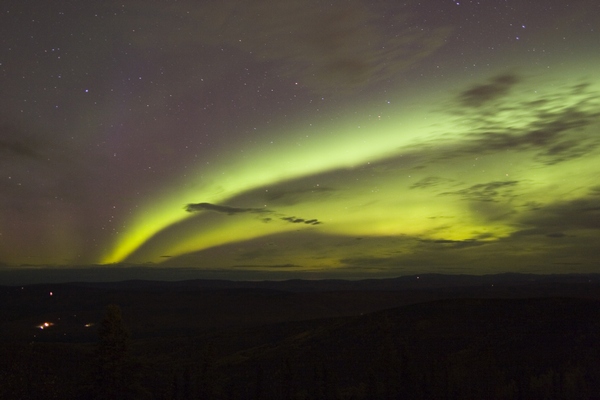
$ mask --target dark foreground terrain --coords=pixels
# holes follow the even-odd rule
[[[84,283],[0,287],[0,399],[73,399],[112,398],[179,399],[600,399],[600,275],[535,276],[531,275],[461,276],[425,275],[386,280],[346,281],[227,282],[219,281]]]

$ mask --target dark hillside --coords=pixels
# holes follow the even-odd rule
[[[581,298],[600,299],[600,277],[596,275],[535,276],[503,274],[487,276],[459,276],[427,275],[391,279],[356,281],[294,281],[272,282],[192,281],[172,282],[135,281],[111,283],[80,283],[35,285],[20,287],[0,287],[0,336],[9,340],[89,341],[95,339],[95,330],[89,328],[99,321],[107,304],[119,304],[133,334],[137,338],[157,336],[192,335],[215,329],[261,325],[282,322],[358,315],[394,307],[439,299],[470,298],[576,297]],[[41,331],[35,327],[45,322],[53,322],[52,329]]]
[[[600,288],[595,279],[579,276],[525,278],[504,276],[496,277],[451,277],[445,287],[441,275],[382,282],[310,282],[214,283],[231,287],[213,288],[197,287],[198,281],[170,283],[140,281],[114,284],[71,284],[0,287],[0,357],[0,398],[57,399],[86,398],[94,379],[99,325],[109,304],[117,304],[131,336],[127,369],[136,373],[139,393],[157,399],[228,398],[255,399],[431,399],[527,399],[600,398]],[[346,290],[320,290],[333,285]],[[43,330],[38,325],[49,323]]]
[[[588,398],[600,388],[600,302],[576,299],[550,298],[551,299],[485,300],[458,299],[417,304],[357,317],[325,322],[318,327],[284,339],[278,345],[260,346],[238,357],[244,361],[232,361],[227,370],[249,371],[261,369],[265,375],[282,381],[281,368],[286,361],[292,366],[298,387],[317,387],[315,369],[327,373],[335,383],[336,391],[342,397],[370,398],[369,390],[375,390],[379,399],[387,392],[391,398],[444,398],[448,393],[457,398],[533,398],[549,391],[554,394],[548,398],[567,398],[569,393],[583,393]],[[552,386],[559,383],[545,382],[552,376],[560,382],[560,388]],[[370,378],[376,381],[375,387],[370,387]],[[277,398],[277,390],[275,386],[272,395]]]

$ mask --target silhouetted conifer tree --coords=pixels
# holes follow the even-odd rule
[[[210,399],[219,398],[221,390],[220,383],[220,378],[217,373],[216,366],[216,355],[213,347],[207,345],[200,355],[200,370],[195,375],[196,379],[195,383],[197,387],[196,392],[199,399]]]
[[[371,369],[368,373],[367,378],[365,397],[366,400],[377,400],[381,398],[379,393],[376,374]]]
[[[179,378],[176,372],[173,373],[172,388],[172,399],[174,400],[178,400],[180,399],[179,392]]]
[[[255,394],[254,398],[257,400],[263,399],[264,397],[264,373],[262,368],[260,365],[256,367],[256,373],[255,390]]]
[[[314,374],[314,381],[312,387],[312,393],[310,393],[309,398],[313,399],[326,400],[330,400],[337,399],[337,388],[335,384],[335,380],[330,370],[325,366],[321,366],[319,367],[315,367]]]
[[[283,365],[282,374],[282,395],[284,399],[291,399],[295,389],[294,386],[294,378],[290,359],[286,358]]]
[[[193,399],[192,378],[192,372],[190,367],[187,367],[184,372],[183,375],[182,394],[182,398],[185,400],[189,400]]]
[[[130,334],[124,325],[120,307],[116,305],[109,305],[106,310],[106,314],[100,325],[98,332],[99,339],[97,344],[96,353],[97,369],[93,391],[90,395],[91,398],[104,399],[142,399],[152,397],[139,384],[140,365],[135,363],[129,354]]]

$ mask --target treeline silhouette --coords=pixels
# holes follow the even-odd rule
[[[1,348],[0,399],[321,399],[600,399],[600,303],[595,300],[560,298],[537,299],[463,299],[428,302],[350,317],[283,323],[245,328],[211,330],[204,335],[137,338],[131,336],[119,306],[109,305],[99,326],[96,342],[3,342]]]

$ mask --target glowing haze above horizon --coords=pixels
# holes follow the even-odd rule
[[[231,277],[380,277],[429,272],[456,274],[600,272],[597,253],[600,240],[600,6],[597,1],[370,1],[262,0],[41,2],[25,0],[3,7],[0,23],[0,270],[77,271],[93,265],[118,277],[119,270],[139,266],[176,277],[183,271]]]

